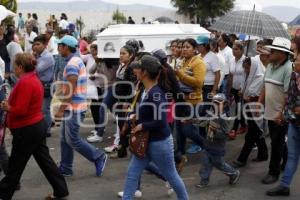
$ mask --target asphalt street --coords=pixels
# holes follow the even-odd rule
[[[182,176],[187,188],[191,200],[266,200],[279,199],[300,200],[300,171],[298,170],[293,182],[291,189],[291,196],[287,198],[283,197],[276,198],[268,197],[264,194],[266,190],[276,186],[276,184],[270,185],[264,185],[259,182],[267,172],[268,166],[268,162],[256,163],[249,161],[246,167],[240,169],[241,175],[239,182],[234,187],[228,184],[228,177],[217,170],[213,171],[208,187],[199,189],[193,186],[200,181],[198,173],[200,166],[201,152],[193,155],[188,155],[188,162],[185,167]],[[69,200],[111,200],[118,199],[117,193],[123,189],[129,157],[122,159],[109,159],[103,177],[95,177],[95,165],[76,153],[74,163],[74,176],[67,179],[70,192]],[[49,184],[34,160],[35,159],[31,159],[26,168],[21,181],[21,190],[16,192],[13,199],[18,200],[41,200],[48,194],[52,192]],[[177,199],[175,194],[168,196],[165,183],[150,174],[144,173],[142,179],[142,189],[143,195],[142,199],[147,200],[164,200]],[[48,139],[48,145],[53,158],[58,163],[60,158],[59,127],[52,128],[52,137]],[[230,163],[237,157],[243,144],[244,136],[240,135],[236,140],[227,142],[227,151],[226,160]],[[104,148],[112,143],[115,126],[111,120],[106,129],[105,140],[101,143],[96,143],[95,146],[99,148]],[[89,135],[91,128],[82,128],[80,132],[83,138]],[[7,135],[6,142],[9,151],[11,147],[11,136]],[[253,151],[249,160],[255,157],[256,151]],[[268,137],[267,142],[271,143]]]

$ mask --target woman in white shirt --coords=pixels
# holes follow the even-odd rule
[[[199,36],[197,39],[198,46],[198,50],[205,63],[206,69],[206,73],[203,90],[203,98],[204,102],[210,101],[211,97],[215,95],[217,92],[220,80],[220,66],[218,57],[215,53],[211,51],[210,46],[210,41],[208,37],[204,36]]]
[[[234,58],[231,62],[230,70],[229,71],[228,88],[227,92],[231,91],[230,92],[227,96],[233,96],[236,104],[236,117],[233,128],[229,134],[229,138],[234,140],[237,134],[241,134],[246,132],[246,126],[245,122],[241,109],[237,109],[241,103],[241,97],[240,95],[242,90],[241,86],[244,80],[244,75],[243,62],[245,58],[243,54],[244,50],[244,47],[242,43],[238,41],[236,41],[233,46],[232,50]],[[241,124],[241,127],[238,132],[239,124]]]

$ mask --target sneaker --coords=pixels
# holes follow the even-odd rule
[[[280,186],[280,185],[276,187],[267,191],[266,194],[266,195],[271,196],[289,196],[290,194],[290,189],[288,187]]]
[[[135,198],[141,198],[142,196],[142,192],[140,190],[136,190],[135,194]],[[123,197],[124,193],[123,191],[119,192],[118,193],[118,197],[121,198]]]
[[[107,153],[111,153],[117,150],[118,149],[118,145],[114,144],[110,146],[104,148],[104,151]]]
[[[241,162],[236,160],[232,162],[232,166],[235,168],[239,168],[244,167],[246,166],[246,162]]]
[[[195,185],[195,187],[200,188],[204,188],[208,186],[208,182],[201,181],[200,183]]]
[[[73,176],[73,173],[71,172],[66,172],[65,169],[64,171],[60,165],[59,170],[60,174],[65,177],[69,177]]]
[[[233,175],[230,176],[229,183],[231,185],[233,185],[237,183],[239,179],[240,175],[240,171],[238,170],[237,169],[237,173]]]
[[[98,158],[95,162],[96,172],[96,176],[102,176],[103,172],[105,168],[108,156],[105,154],[104,157]]]
[[[96,134],[95,135],[89,136],[87,139],[88,142],[93,143],[98,142],[102,142],[103,141],[103,137],[101,137]]]
[[[202,148],[199,146],[195,144],[193,144],[187,149],[187,153],[192,154],[198,153],[198,152],[202,151]]]
[[[167,189],[167,193],[170,197],[174,192],[174,190],[173,189],[167,181],[166,182],[165,186]]]
[[[91,136],[93,136],[97,134],[97,130],[93,130],[89,133],[91,133]]]

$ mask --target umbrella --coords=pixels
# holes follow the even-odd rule
[[[162,16],[157,18],[153,21],[157,21],[161,23],[174,23],[174,20],[170,19],[171,18],[164,16]]]
[[[7,9],[2,5],[0,5],[0,24],[2,21],[3,20],[7,17],[10,16],[15,16],[17,15],[13,12]]]
[[[267,38],[283,37],[289,39],[290,37],[288,33],[277,19],[265,13],[259,12],[254,10],[251,11],[247,10],[234,11],[229,13],[222,17],[211,26],[210,29],[220,31],[226,32],[227,33],[244,34]]]

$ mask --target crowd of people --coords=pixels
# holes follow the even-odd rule
[[[254,162],[264,162],[270,159],[265,178],[261,179],[262,184],[271,184],[277,182],[282,174],[279,185],[265,193],[270,196],[288,196],[290,192],[289,188],[299,163],[300,121],[300,89],[299,85],[300,61],[300,37],[296,36],[291,40],[285,38],[277,37],[272,40],[268,38],[256,41],[256,56],[249,58],[247,42],[238,40],[233,34],[214,32],[211,37],[201,36],[196,38],[174,39],[171,43],[169,54],[160,49],[145,53],[141,50],[139,42],[133,39],[126,42],[120,50],[120,59],[107,59],[99,57],[97,44],[79,37],[74,24],[67,22],[67,16],[62,14],[59,24],[53,15],[44,34],[38,29],[36,13],[31,15],[26,22],[19,17],[18,30],[24,29],[24,48],[20,43],[13,25],[0,25],[0,84],[5,82],[14,87],[9,97],[5,99],[5,90],[0,89],[1,105],[1,115],[7,114],[5,125],[9,128],[13,137],[11,153],[7,153],[4,139],[0,137],[0,169],[4,171],[5,176],[0,182],[0,199],[11,200],[16,189],[20,189],[20,179],[29,159],[33,156],[54,190],[46,199],[65,199],[69,193],[65,177],[76,176],[73,171],[74,150],[95,165],[95,176],[102,176],[108,158],[123,158],[128,156],[129,148],[132,153],[125,182],[124,191],[118,192],[118,196],[125,200],[141,197],[141,176],[145,169],[167,184],[168,194],[176,193],[178,199],[185,200],[190,199],[180,174],[188,162],[186,154],[201,152],[201,168],[199,172],[199,182],[194,185],[201,188],[209,185],[213,167],[223,172],[228,177],[230,186],[238,183],[241,173],[238,169],[247,165],[249,155],[254,148],[258,149]],[[61,157],[58,166],[52,161],[45,139],[52,136],[51,127],[60,120],[60,143]],[[112,112],[116,122],[115,142],[102,150],[89,143],[103,142],[106,128],[108,112]],[[226,141],[235,139],[238,134],[245,134],[244,144],[235,161],[225,161]],[[80,136],[80,128],[89,109],[95,126],[86,140]],[[270,156],[265,138],[269,135],[271,140]],[[187,139],[192,140],[192,145],[187,149]],[[54,35],[58,26],[59,34]]]

